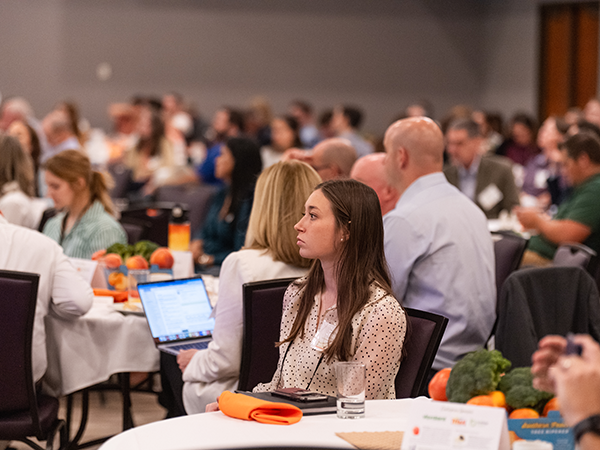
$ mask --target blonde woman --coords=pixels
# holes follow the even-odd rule
[[[113,216],[114,208],[108,190],[108,179],[103,173],[93,170],[88,157],[79,150],[66,150],[50,158],[44,165],[48,194],[61,212],[48,221],[44,226],[43,233],[59,243],[67,256],[88,259],[98,250],[106,248],[115,243],[128,243],[125,231]]]
[[[37,230],[42,214],[47,205],[43,200],[33,198],[35,190],[34,167],[30,156],[24,152],[19,142],[16,138],[6,135],[0,135],[0,211],[8,222],[14,224]]]
[[[302,258],[299,254],[296,243],[296,233],[293,226],[299,220],[305,199],[320,181],[318,174],[307,164],[296,161],[279,162],[266,169],[258,179],[244,249],[230,254],[224,261],[220,273],[219,295],[214,332],[214,339],[206,350],[198,351],[182,351],[176,359],[183,374],[183,403],[188,414],[204,412],[207,404],[215,401],[223,391],[235,389],[238,382],[241,357],[243,317],[242,306],[242,284],[250,282],[271,279],[303,276],[310,265],[310,260]],[[180,395],[175,387],[173,392],[177,402]],[[171,384],[176,385],[177,379]]]

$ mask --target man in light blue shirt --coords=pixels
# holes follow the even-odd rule
[[[428,118],[420,117],[397,121],[387,129],[384,141],[386,152],[386,173],[389,183],[400,192],[400,197],[394,209],[384,216],[385,251],[392,278],[392,286],[396,297],[404,306],[427,311],[448,317],[449,322],[433,365],[434,370],[451,367],[468,352],[476,350],[485,345],[495,319],[496,296],[494,251],[485,216],[477,206],[447,181],[442,171],[444,143],[442,133],[437,124]]]

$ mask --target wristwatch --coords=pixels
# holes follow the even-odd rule
[[[584,434],[591,432],[599,436],[600,436],[600,414],[596,414],[584,419],[578,423],[572,428],[576,443],[578,443]]]

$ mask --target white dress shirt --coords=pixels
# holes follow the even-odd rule
[[[233,390],[237,387],[240,369],[243,325],[243,284],[256,281],[303,276],[307,270],[276,261],[265,250],[247,249],[229,254],[222,264],[219,279],[219,298],[217,306],[213,339],[206,350],[200,350],[195,354],[183,373],[184,386],[183,391],[184,406],[188,414],[204,412],[207,404],[214,402],[224,390]]]
[[[93,300],[93,292],[91,287],[79,274],[64,254],[61,247],[51,239],[38,232],[19,226],[9,224],[4,218],[0,217],[0,269],[36,273],[40,275],[35,316],[32,346],[33,376],[35,381],[41,379],[47,368],[46,337],[44,317],[49,314],[53,314],[65,319],[73,319],[86,313],[91,307]]]
[[[442,172],[420,177],[404,192],[393,210],[384,216],[385,252],[391,275],[393,289],[396,297],[404,306],[439,314],[448,318],[449,322],[433,365],[434,369],[450,367],[466,353],[482,347],[489,336],[495,317],[496,290],[495,285],[495,263],[493,245],[484,214],[477,206],[447,181]]]

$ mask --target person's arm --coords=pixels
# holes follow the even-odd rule
[[[57,245],[54,251],[54,270],[51,293],[52,293],[52,311],[62,318],[71,319],[78,317],[84,314],[91,308],[93,300],[93,292],[91,286],[79,274],[64,254],[61,248]]]
[[[415,262],[426,251],[420,246],[425,242],[419,235],[418,231],[414,231],[408,222],[403,218],[386,214],[383,219],[384,229],[384,246],[385,254],[392,280],[392,288],[396,297],[400,302],[404,298],[408,284],[408,279]]]
[[[515,209],[518,220],[525,229],[534,230],[541,234],[544,237],[555,244],[559,244],[563,242],[574,242],[583,243],[590,235],[592,231],[590,227],[570,219],[552,220],[547,216],[541,213],[535,208],[527,208],[519,207]]]
[[[549,370],[549,377],[554,384],[562,417],[567,425],[572,427],[589,417],[600,414],[600,345],[589,336],[583,335],[577,335],[574,339],[575,343],[582,346],[582,352],[581,357],[574,355],[564,355],[558,358],[557,362]],[[600,448],[596,445],[600,442],[600,437],[594,433],[590,432],[584,434],[580,442],[580,449]]]
[[[211,382],[221,379],[239,376],[241,356],[243,321],[243,293],[242,286],[246,281],[240,266],[237,254],[233,254],[224,261],[221,270],[219,280],[219,295],[212,341],[206,350],[194,353],[183,374],[183,380],[191,382]],[[178,360],[181,365],[189,354],[183,354]]]
[[[357,349],[353,360],[364,363],[367,368],[367,383],[365,395],[367,399],[384,399],[389,387],[394,385],[397,370],[397,363],[401,357],[406,331],[406,315],[395,298],[388,296],[373,306],[373,310],[364,318],[365,322],[357,339]]]

